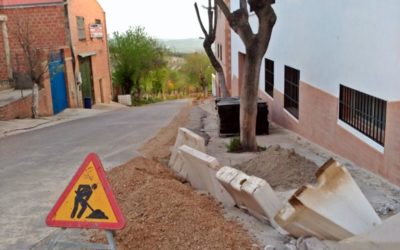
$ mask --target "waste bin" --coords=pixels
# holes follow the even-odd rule
[[[217,107],[219,118],[219,132],[220,136],[234,136],[240,134],[240,99],[226,98],[228,99],[220,99],[217,103]],[[262,135],[269,134],[268,107],[267,103],[265,101],[259,100],[258,105],[256,128],[256,135]]]
[[[92,107],[92,101],[90,97],[85,97],[84,100],[84,108],[87,109],[91,109]]]

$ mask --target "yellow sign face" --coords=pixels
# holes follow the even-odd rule
[[[70,227],[95,228],[112,229],[118,229],[125,224],[119,208],[109,186],[108,182],[106,181],[104,171],[98,158],[95,154],[90,154],[80,168],[50,213],[46,221],[49,226]]]

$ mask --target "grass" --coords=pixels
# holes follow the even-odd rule
[[[231,138],[229,143],[228,143],[224,146],[226,147],[228,152],[231,153],[240,153],[245,152],[245,149],[244,151],[240,141],[240,138],[236,137],[232,138]],[[258,152],[266,151],[266,147],[264,146],[258,146],[257,151]]]

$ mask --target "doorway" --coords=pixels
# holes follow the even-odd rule
[[[91,57],[86,57],[84,58],[80,58],[79,62],[82,81],[82,97],[84,101],[86,97],[91,99],[91,103],[94,104],[95,102],[95,98],[93,82],[92,68],[91,61]]]

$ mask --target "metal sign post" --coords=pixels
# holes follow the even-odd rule
[[[114,238],[114,232],[109,230],[105,231],[108,242],[108,244],[91,243],[85,242],[76,242],[62,241],[61,238],[65,232],[67,228],[62,228],[62,230],[52,241],[50,245],[52,250],[57,248],[55,247],[59,247],[63,249],[75,248],[88,249],[110,250],[117,250]]]

